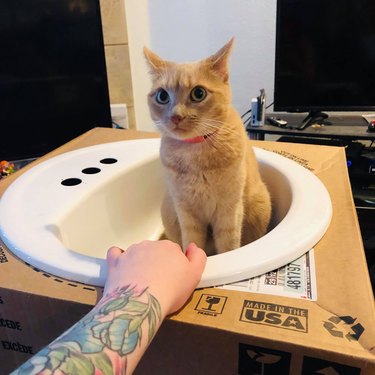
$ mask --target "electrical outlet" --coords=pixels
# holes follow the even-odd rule
[[[123,103],[119,104],[111,104],[110,108],[111,108],[112,127],[114,128],[125,129],[129,129],[128,118],[127,105]]]

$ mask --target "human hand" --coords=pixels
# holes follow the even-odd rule
[[[205,252],[194,244],[189,244],[184,255],[179,245],[168,240],[162,240],[160,241],[145,241],[132,245],[124,251],[117,247],[110,248],[107,253],[108,275],[104,291],[104,296],[125,285],[132,285],[137,287],[137,289],[147,288],[158,300],[162,308],[163,315],[168,315],[176,311],[181,308],[190,296],[200,281],[206,262],[207,257]]]

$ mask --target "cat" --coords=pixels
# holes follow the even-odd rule
[[[180,244],[184,250],[191,241],[208,252],[218,254],[234,249],[251,242],[266,234],[269,224],[272,210],[270,194],[259,173],[259,167],[240,116],[231,103],[231,90],[229,80],[229,58],[234,42],[234,37],[212,56],[196,62],[180,63],[164,60],[144,46],[144,54],[150,69],[152,87],[148,97],[148,104],[152,120],[161,134],[160,157],[165,178],[166,190],[161,209],[162,220],[167,238]]]

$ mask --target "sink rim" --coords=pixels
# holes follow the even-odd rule
[[[317,176],[294,161],[283,156],[257,147],[253,147],[258,161],[275,168],[288,178],[293,197],[291,206],[283,220],[265,236],[252,243],[229,252],[208,257],[207,264],[198,287],[205,287],[225,284],[250,278],[278,268],[296,259],[312,248],[324,235],[330,223],[332,215],[332,203],[327,189]],[[39,245],[31,242],[35,235],[20,236],[16,228],[20,218],[20,208],[16,209],[21,194],[30,194],[30,190],[24,188],[36,174],[48,171],[61,161],[75,161],[79,155],[81,161],[90,160],[91,155],[100,155],[100,151],[106,154],[119,152],[131,156],[126,162],[120,163],[113,169],[122,170],[139,166],[145,159],[159,157],[160,138],[121,141],[91,146],[58,155],[35,166],[18,177],[6,190],[0,200],[0,237],[11,252],[32,266],[62,278],[96,286],[104,286],[107,273],[106,259],[81,254],[65,247],[52,233],[43,228],[41,234],[42,246],[54,247],[55,251],[41,254]],[[87,190],[80,191],[75,200],[75,205]],[[111,175],[110,167],[104,173]],[[76,163],[67,164],[81,168]],[[277,244],[277,254],[275,254],[275,244]],[[291,242],[295,245],[292,250]],[[252,265],[248,264],[250,258]],[[97,186],[97,182],[91,187]]]

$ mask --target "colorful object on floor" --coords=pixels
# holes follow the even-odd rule
[[[14,165],[14,164],[5,160],[4,160],[0,162],[0,179],[9,175],[15,172]]]

